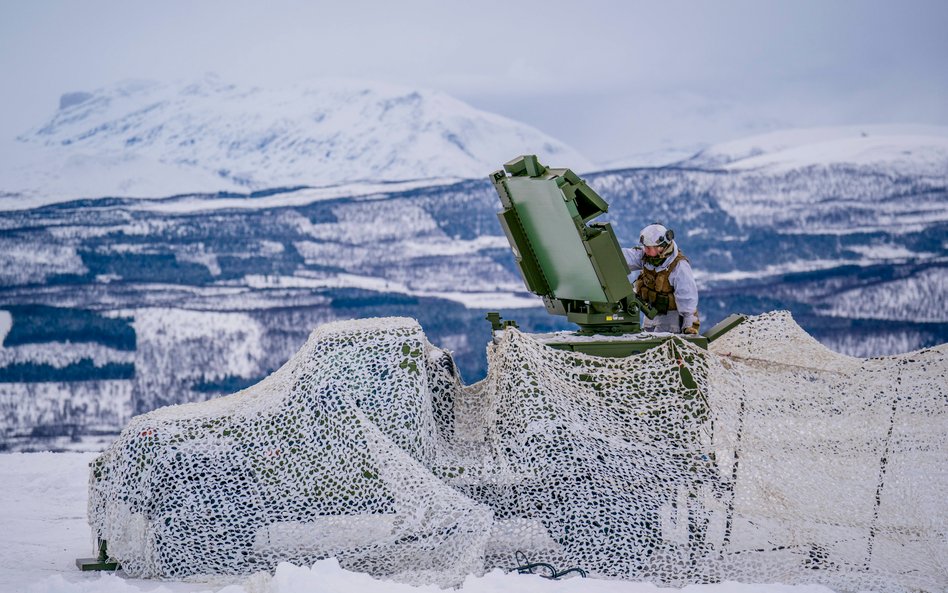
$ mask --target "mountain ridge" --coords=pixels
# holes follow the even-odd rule
[[[66,93],[60,100],[62,108],[44,123],[17,137],[21,161],[0,175],[0,187],[7,193],[27,196],[46,193],[71,198],[109,195],[155,197],[193,192],[250,191],[288,185],[326,186],[363,181],[398,181],[418,179],[482,177],[498,164],[524,152],[537,152],[549,160],[570,162],[579,172],[591,169],[593,165],[568,145],[522,123],[476,109],[444,93],[372,82],[339,80],[299,83],[279,90],[228,84],[213,75],[192,83],[124,82],[95,91]]]
[[[678,167],[738,171],[766,170],[770,172],[782,172],[819,166],[872,166],[875,170],[904,175],[908,174],[948,178],[948,126],[900,124],[872,124],[786,129],[744,137],[706,147],[688,158],[671,164]]]

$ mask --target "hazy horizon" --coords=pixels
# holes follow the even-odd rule
[[[549,3],[540,11],[520,16],[500,1],[457,6],[420,0],[382,6],[366,2],[327,6],[286,0],[273,3],[172,1],[148,6],[110,1],[75,3],[60,1],[6,4],[0,7],[0,76],[3,80],[0,140],[7,141],[52,117],[62,93],[94,90],[124,79],[181,80],[217,73],[224,81],[268,87],[321,78],[354,78],[443,91],[480,108],[532,125],[601,163],[644,152],[721,142],[775,129],[817,126],[892,123],[948,125],[948,77],[943,66],[948,40],[942,29],[948,18],[948,3],[923,0],[895,4],[883,2],[693,3],[590,2],[578,7],[566,2]]]

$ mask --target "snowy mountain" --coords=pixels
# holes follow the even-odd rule
[[[568,162],[579,171],[591,171],[592,165],[570,147],[526,125],[476,109],[441,92],[410,89],[376,83],[345,81],[318,81],[276,90],[228,84],[213,75],[188,83],[127,82],[89,92],[66,93],[60,100],[60,108],[49,120],[19,136],[16,163],[0,173],[0,193],[15,194],[4,199],[5,203],[32,197],[31,205],[69,198],[102,196],[157,197],[193,192],[246,191],[293,186],[326,186],[362,180],[381,181],[440,178],[481,178],[518,153],[533,152],[550,161]]]
[[[692,184],[688,191],[714,194],[720,206],[741,225],[774,227],[786,233],[814,233],[843,234],[907,230],[932,222],[948,220],[948,209],[940,192],[948,180],[948,127],[918,126],[854,126],[780,131],[713,146],[668,167],[696,173],[681,176],[680,181]]]
[[[676,164],[681,167],[709,169],[721,168],[734,171],[765,170],[772,173],[813,168],[872,167],[875,171],[901,175],[931,176],[942,178],[948,175],[948,127],[912,125],[866,125],[784,130],[753,136],[711,146]]]
[[[432,179],[386,183],[384,171],[409,171],[396,159],[377,166],[383,179],[324,187],[277,186],[219,194],[211,161],[234,155],[230,172],[261,162],[257,184],[269,183],[272,171],[296,171],[303,186],[303,160],[289,130],[261,150],[248,148],[242,130],[213,117],[222,96],[233,97],[234,110],[250,120],[249,107],[279,95],[274,91],[222,89],[207,81],[195,91],[208,131],[177,151],[172,140],[188,129],[183,88],[159,85],[67,98],[55,120],[32,131],[22,145],[56,152],[78,147],[92,155],[117,154],[130,137],[129,153],[214,181],[172,198],[98,198],[63,203],[66,194],[0,197],[0,439],[0,448],[73,447],[73,440],[116,431],[131,415],[171,403],[200,400],[248,386],[281,365],[319,324],[338,319],[387,315],[416,317],[434,343],[450,350],[465,380],[483,377],[488,326],[483,313],[495,308],[530,332],[568,328],[564,320],[546,314],[537,297],[526,293],[495,215],[500,202],[485,176],[521,151],[505,130],[497,132],[499,156],[480,165],[465,161],[475,179],[449,182]],[[583,176],[611,205],[608,215],[623,245],[635,244],[640,227],[659,219],[674,228],[697,273],[705,328],[731,313],[790,309],[807,332],[839,352],[867,357],[908,351],[948,341],[948,172],[937,131],[901,127],[890,135],[846,129],[786,132],[713,147],[678,165],[588,173]],[[396,153],[408,130],[442,129],[443,121],[401,117],[383,134],[378,89],[335,103],[338,113],[322,121],[342,121],[352,105],[375,116],[339,128],[334,146],[352,146],[345,128],[370,147],[361,159]],[[565,152],[541,158],[546,164],[582,170],[586,162]],[[338,170],[364,175],[363,161],[341,159]],[[160,95],[171,97],[136,118],[129,115]],[[166,122],[152,135],[144,134],[144,120]],[[419,106],[438,103],[419,92]],[[147,183],[165,183],[165,176],[147,176]],[[112,111],[118,103],[139,107]],[[329,166],[315,158],[311,169]],[[463,135],[469,147],[477,133]]]

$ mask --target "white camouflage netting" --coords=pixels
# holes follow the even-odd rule
[[[280,560],[304,564],[335,555],[343,567],[411,583],[459,584],[468,573],[515,566],[515,551],[562,569],[580,566],[593,576],[646,580],[669,586],[723,580],[796,583],[817,582],[842,590],[943,591],[948,587],[948,396],[948,346],[894,357],[860,360],[832,353],[803,332],[785,312],[754,317],[715,343],[710,354],[678,340],[625,359],[600,358],[550,349],[515,329],[499,332],[489,348],[488,378],[471,386],[461,385],[449,354],[429,344],[415,320],[394,318],[339,322],[319,327],[296,356],[263,382],[236,394],[203,403],[168,407],[134,418],[116,442],[92,464],[89,521],[130,576],[180,578],[271,570]]]

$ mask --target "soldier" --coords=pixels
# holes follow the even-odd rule
[[[697,334],[699,328],[697,288],[689,261],[678,248],[674,240],[674,232],[660,224],[656,223],[644,227],[640,234],[640,247],[622,249],[631,270],[642,270],[634,284],[635,291],[641,299],[657,310],[659,314],[653,319],[645,319],[642,327],[647,331],[662,331],[676,333]]]

